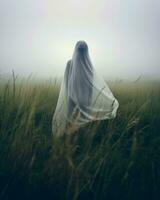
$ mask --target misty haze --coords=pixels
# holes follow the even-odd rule
[[[71,59],[75,43],[79,40],[85,40],[89,45],[89,51],[92,62],[97,71],[107,78],[134,79],[140,76],[143,78],[156,79],[160,79],[160,59],[159,54],[160,50],[159,39],[160,30],[159,25],[160,14],[159,12],[160,4],[158,0],[137,0],[133,1],[129,0],[122,3],[117,0],[113,1],[99,0],[101,1],[91,0],[86,1],[84,0],[69,0],[66,5],[64,0],[57,1],[43,0],[26,0],[6,0],[0,2],[0,22],[1,26],[0,39],[0,74],[5,76],[11,74],[12,69],[21,76],[29,76],[31,73],[37,77],[48,78],[63,76],[67,61]]]

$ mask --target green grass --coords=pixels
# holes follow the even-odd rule
[[[7,82],[1,81],[0,88],[0,199],[37,199],[74,200],[78,199],[99,200],[137,200],[141,199],[156,200],[160,199],[160,112],[160,83],[137,82],[131,83],[118,82],[109,84],[120,105],[117,116],[115,119],[91,123],[84,128],[82,128],[74,135],[58,139],[53,137],[51,133],[51,123],[58,96],[59,88],[59,83],[55,81],[32,82],[31,80],[17,80],[14,76],[13,79]]]

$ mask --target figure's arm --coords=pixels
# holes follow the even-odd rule
[[[64,75],[64,79],[66,91],[67,91],[68,87],[68,85],[69,73],[71,61],[70,59],[67,63]]]

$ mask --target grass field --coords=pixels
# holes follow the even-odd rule
[[[160,83],[156,82],[115,82],[109,84],[120,105],[116,119],[102,121],[89,124],[84,128],[80,129],[78,133],[68,137],[57,139],[51,134],[51,123],[57,100],[59,89],[59,85],[57,81],[50,81],[34,82],[31,80],[18,80],[14,77],[9,81],[1,81],[0,88],[0,199],[19,199],[23,200],[28,199],[36,199],[75,200],[79,199],[98,200],[160,200]]]

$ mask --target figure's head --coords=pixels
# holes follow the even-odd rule
[[[75,49],[76,50],[81,53],[84,52],[88,51],[88,46],[86,42],[82,40],[80,42],[79,40],[76,44]]]

